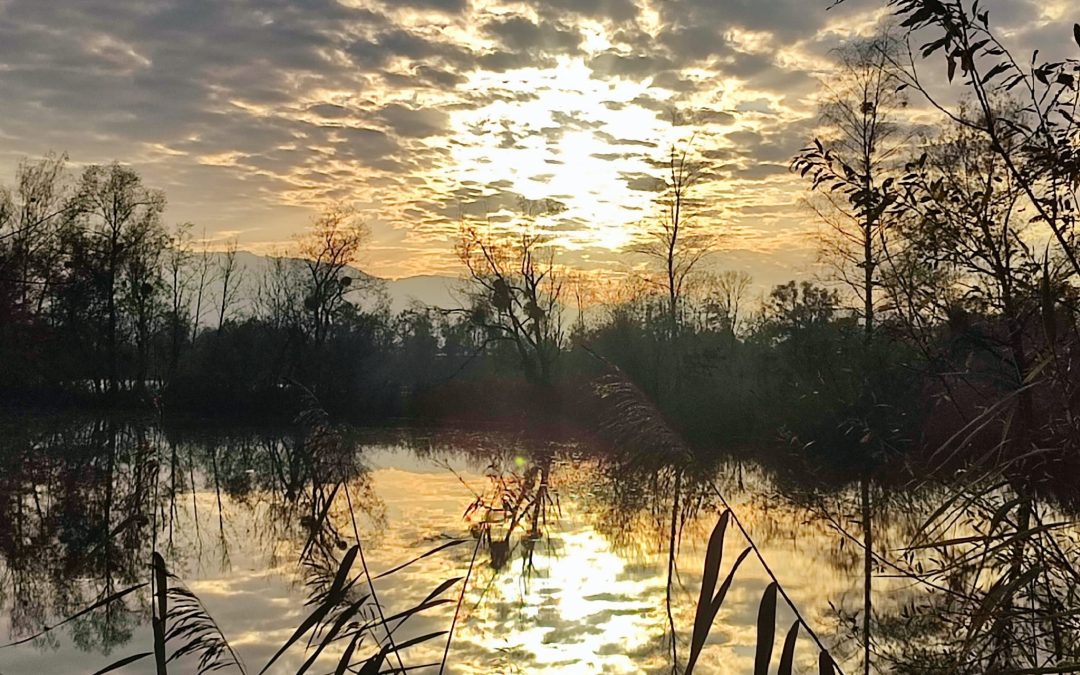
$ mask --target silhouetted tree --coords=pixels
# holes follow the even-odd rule
[[[306,274],[305,284],[306,294],[303,301],[311,337],[316,347],[321,346],[326,339],[331,325],[340,310],[345,306],[347,295],[358,293],[371,286],[369,280],[348,274],[348,268],[357,261],[368,236],[368,231],[352,210],[340,206],[329,209],[317,217],[308,233],[299,239],[299,249]]]
[[[10,310],[27,320],[40,316],[58,271],[57,236],[65,221],[72,217],[74,204],[71,198],[71,188],[66,172],[67,155],[49,155],[38,161],[23,160],[17,167],[14,190],[0,189],[0,288],[8,289],[3,293],[12,304]]]
[[[510,342],[514,347],[526,377],[530,382],[547,385],[553,384],[554,370],[563,344],[562,307],[563,277],[555,262],[555,249],[549,237],[531,222],[501,233],[490,226],[484,227],[469,223],[463,224],[457,252],[466,268],[473,287],[471,308],[467,310],[472,322],[486,331],[489,340]]]
[[[825,93],[820,115],[825,133],[795,159],[792,167],[802,175],[811,177],[820,200],[810,204],[833,232],[822,241],[825,249],[835,257],[840,278],[862,299],[861,317],[868,338],[873,334],[881,281],[879,272],[886,250],[890,227],[888,207],[892,199],[891,193],[907,138],[899,112],[908,104],[896,62],[902,52],[901,43],[888,31],[870,39],[851,42],[835,51],[838,68],[823,84]]]
[[[228,312],[237,302],[243,274],[242,270],[238,268],[236,259],[238,250],[238,243],[234,240],[228,244],[223,255],[219,260],[218,271],[218,276],[221,286],[218,319],[218,330],[220,331],[224,325]]]
[[[191,249],[191,230],[193,226],[189,223],[184,223],[177,226],[169,241],[165,261],[165,268],[170,298],[168,318],[169,351],[168,368],[168,378],[171,382],[176,374],[183,348],[188,337],[189,311],[189,295],[192,285],[190,265],[193,255]]]
[[[707,274],[702,280],[700,293],[702,297],[700,303],[704,326],[710,330],[737,335],[743,310],[752,281],[752,277],[747,272],[727,270],[716,274]]]
[[[210,259],[205,227],[202,234],[201,247],[199,253],[194,258],[193,282],[195,289],[195,304],[192,315],[191,342],[195,342],[202,319],[203,313],[203,303],[210,275]]]
[[[648,258],[658,270],[659,284],[664,290],[667,306],[669,340],[674,344],[682,317],[682,303],[688,283],[703,259],[714,250],[718,242],[717,224],[698,218],[703,202],[694,192],[708,172],[708,165],[695,154],[691,142],[683,147],[671,146],[665,161],[661,163],[664,173],[663,181],[664,188],[657,201],[658,215],[645,223],[643,237],[631,246],[631,250]]]
[[[108,391],[114,395],[119,387],[124,309],[132,311],[139,375],[144,378],[146,352],[149,346],[149,324],[160,282],[158,261],[165,237],[160,220],[165,204],[164,194],[143,186],[141,178],[133,169],[117,164],[106,166],[90,166],[83,172],[78,188],[79,209],[82,232],[75,236],[86,236],[85,250],[89,255],[88,263],[94,266],[95,289],[102,311]]]

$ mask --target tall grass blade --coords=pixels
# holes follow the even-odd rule
[[[707,547],[702,580],[696,611],[686,672],[692,672],[709,633],[712,624],[719,609],[719,605],[714,606],[716,584],[718,580],[723,557],[724,538],[730,517],[730,512],[725,510],[712,532]]]
[[[383,648],[369,659],[359,671],[359,675],[379,675],[383,673],[404,673],[417,668],[401,667],[387,671],[380,671],[391,649],[399,653],[412,646],[446,635],[448,631],[440,631],[420,636],[399,644],[392,648],[388,645]],[[439,665],[434,663],[419,667],[432,667]]]
[[[982,600],[972,618],[967,637],[964,644],[962,653],[966,653],[970,649],[973,642],[981,633],[982,627],[989,621],[997,607],[1008,604],[1018,590],[1033,582],[1041,573],[1042,569],[1037,566],[1010,580],[1007,574],[993,584]]]
[[[432,549],[412,559],[389,570],[383,572],[373,577],[373,580],[377,580],[393,574],[412,565],[413,564],[423,559],[436,554],[444,550],[466,543],[465,539],[450,541]]]
[[[400,651],[408,648],[446,635],[448,631],[443,631],[433,632],[408,640],[397,645],[397,649]]]
[[[370,658],[358,672],[358,675],[378,675],[386,657],[387,652],[385,650],[381,650]]]
[[[712,602],[710,610],[714,620],[734,580],[734,576],[744,560],[745,560],[753,550],[748,547],[741,552],[728,574]]]
[[[757,620],[757,643],[755,661],[755,675],[768,675],[771,661],[775,631],[777,589],[778,583],[772,582],[766,589],[762,597]]]
[[[167,573],[163,557],[155,550],[152,555],[153,565],[153,574],[155,582],[155,614],[152,618],[152,625],[154,640],[154,651],[157,675],[167,675],[166,638],[166,618],[168,614],[167,586]]]
[[[100,670],[96,671],[93,675],[103,675],[106,673],[112,672],[140,660],[153,654],[152,652],[143,652],[126,657],[115,662],[107,666]]]
[[[735,575],[742,563],[751,552],[751,548],[746,548],[739,555],[721,586],[709,603],[704,636],[696,648],[692,645],[684,675],[691,675],[702,650],[704,646],[704,642],[710,628],[715,619],[734,580]]]
[[[413,607],[388,617],[384,620],[379,620],[375,625],[381,624],[388,627],[390,623],[400,619],[403,621],[415,614],[432,608],[452,603],[453,601],[449,599],[434,600],[436,601],[425,602]]]
[[[345,555],[330,588],[324,595],[324,600],[301,624],[286,642],[260,671],[260,675],[268,670],[286,651],[310,630],[321,622],[342,599],[348,576],[359,550],[359,546],[353,546]]]
[[[731,512],[725,511],[713,531],[708,542],[698,606],[694,626],[694,640],[703,639],[710,625],[704,621],[708,618],[708,609],[712,602],[723,558],[724,539]]]
[[[475,568],[476,558],[479,552],[483,537],[478,537],[475,544],[473,553],[458,597],[443,653],[441,661],[439,665],[438,675],[443,675],[445,670],[450,650],[453,637],[468,586],[469,581]]]
[[[795,649],[800,628],[800,623],[796,620],[792,625],[785,640],[780,661],[778,668],[777,675],[792,675],[793,670]]]
[[[464,578],[458,577],[443,582],[424,599],[420,604],[422,606],[430,602]],[[402,620],[390,630],[391,633],[395,632],[405,621],[408,617]]]
[[[435,662],[431,663],[421,664],[408,666],[402,670],[400,669],[386,670],[380,671],[380,675],[399,675],[402,673],[424,670],[440,666],[440,663]]]
[[[318,516],[310,528],[309,534],[301,553],[301,559],[306,558],[311,552],[316,543],[319,534],[322,530],[327,520],[329,513],[332,508],[336,496],[341,484],[335,484],[329,495],[327,495],[323,501],[323,508],[319,511]]]
[[[353,636],[344,652],[335,669],[334,675],[343,675],[348,672],[349,666],[351,662],[352,656],[359,642],[362,638],[362,633],[358,633]]]
[[[330,629],[320,641],[315,650],[305,663],[301,666],[295,675],[302,675],[314,664],[325,649],[337,636],[349,621],[358,613],[369,596],[365,596],[348,607],[339,615]]]
[[[147,586],[147,583],[140,583],[110,595],[75,613],[54,625],[45,627],[44,629],[32,635],[0,646],[0,650],[20,645],[30,642],[78,618],[121,599],[126,596]]]
[[[836,670],[834,662],[830,654],[825,651],[819,652],[819,675],[836,675]]]

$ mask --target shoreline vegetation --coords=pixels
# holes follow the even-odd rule
[[[831,651],[851,653],[851,672],[1032,674],[1080,672],[1080,489],[1080,150],[1080,60],[1015,57],[978,3],[890,0],[895,29],[838,47],[836,83],[823,98],[819,131],[790,167],[808,181],[810,209],[829,229],[825,251],[837,274],[830,285],[793,281],[770,290],[760,308],[746,309],[751,279],[734,271],[709,271],[705,261],[723,244],[693,187],[711,169],[706,148],[674,147],[658,162],[666,187],[629,253],[650,268],[586,317],[588,286],[563,266],[543,219],[560,210],[552,201],[522,202],[513,229],[465,220],[456,249],[468,290],[464,304],[449,310],[361,308],[378,290],[371,278],[348,275],[369,238],[356,213],[340,205],[323,212],[295,242],[296,257],[275,258],[241,313],[234,244],[213,270],[190,225],[164,227],[165,198],[124,165],[89,166],[72,176],[62,155],[24,163],[0,202],[0,384],[4,400],[192,414],[294,418],[303,438],[288,466],[286,498],[303,510],[310,532],[297,564],[310,591],[307,616],[263,670],[246,670],[220,629],[154,545],[127,587],[111,589],[68,621],[139,593],[148,594],[154,643],[112,664],[116,669],[143,659],[164,675],[174,659],[196,658],[201,670],[267,671],[283,653],[308,645],[302,673],[333,652],[336,673],[406,672],[407,649],[433,640],[446,641],[439,673],[452,662],[454,630],[479,551],[500,567],[516,549],[525,557],[553,514],[550,453],[535,453],[514,474],[498,475],[467,513],[484,515],[468,537],[444,545],[473,547],[470,565],[404,611],[391,614],[378,599],[380,581],[407,567],[372,571],[366,564],[352,493],[365,485],[355,443],[334,419],[373,422],[404,418],[440,423],[490,422],[590,432],[605,443],[615,490],[648,484],[652,514],[666,529],[670,672],[691,673],[742,561],[754,555],[773,578],[760,597],[754,673],[767,673],[773,661],[778,605],[796,613],[779,656],[780,673],[792,672],[799,635],[811,636],[820,674],[839,670]],[[828,476],[822,485],[792,486],[788,498],[808,503],[861,558],[861,608],[841,619],[843,644],[826,645],[800,614],[706,469],[730,449],[742,449],[779,474]],[[709,500],[717,516],[692,627],[679,626],[672,612],[681,522]],[[941,500],[906,543],[884,541],[879,519],[894,499],[930,485]],[[394,634],[409,618],[446,603],[458,608],[446,630],[403,639]],[[898,575],[924,592],[897,612],[874,605],[874,584]],[[118,531],[111,488],[118,453],[110,446],[99,457],[110,488],[101,514],[106,553]],[[157,519],[160,472],[148,470],[133,493]],[[18,479],[3,506],[21,518],[38,491]],[[724,534],[731,527],[743,534],[742,551],[725,569]],[[906,112],[913,102],[937,115],[934,124],[912,124]],[[1080,25],[1062,25],[1061,43],[1080,49]],[[943,85],[956,89],[957,106],[938,100]],[[329,516],[343,507],[350,520]]]

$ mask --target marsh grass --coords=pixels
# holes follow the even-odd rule
[[[354,489],[367,490],[363,476],[350,461],[356,450],[341,429],[334,426],[309,391],[301,390],[307,405],[296,421],[304,430],[302,452],[276,455],[280,487],[286,499],[307,504],[301,521],[307,533],[296,560],[307,594],[305,617],[262,667],[250,670],[230,643],[226,635],[199,597],[169,570],[159,544],[171,548],[172,536],[158,542],[159,524],[170,534],[175,508],[154,509],[154,518],[168,519],[155,525],[146,580],[114,592],[56,623],[3,647],[27,644],[94,613],[149,591],[152,649],[125,655],[97,671],[103,675],[151,659],[158,675],[171,671],[201,674],[221,671],[260,674],[279,667],[284,656],[303,647],[305,657],[295,673],[323,672],[328,658],[334,673],[402,673],[423,668],[443,668],[450,650],[449,629],[401,638],[403,629],[412,618],[456,602],[455,621],[464,595],[464,585],[456,601],[446,596],[463,578],[451,577],[436,586],[426,597],[399,611],[391,612],[379,601],[378,584],[393,584],[394,576],[422,560],[464,544],[466,540],[451,540],[387,570],[375,574],[366,563],[357,515],[361,505],[354,501]],[[447,637],[443,663],[406,664],[409,648]],[[174,496],[181,490],[175,446],[170,446],[172,457],[155,463],[172,468],[163,485],[152,486]],[[342,500],[346,503],[353,545],[346,544],[351,535],[340,532],[335,515]],[[125,528],[117,526],[110,538]]]
[[[475,525],[472,537],[441,542],[412,559],[373,570],[364,558],[364,539],[363,468],[353,459],[358,452],[348,431],[335,426],[317,409],[299,417],[304,432],[295,444],[274,446],[277,468],[261,468],[252,486],[271,491],[287,504],[271,514],[300,524],[294,559],[307,603],[286,639],[275,645],[273,659],[247,664],[203,602],[166,563],[169,550],[165,535],[134,583],[85,608],[86,614],[139,597],[148,597],[155,639],[133,653],[117,654],[104,673],[152,663],[159,672],[317,673],[330,672],[445,672],[455,661],[454,641],[474,597],[484,552],[492,554],[491,569],[521,558],[525,575],[529,573],[531,547],[538,546],[563,514],[554,469],[560,461],[548,446],[528,450],[487,468],[484,485],[463,512]],[[603,459],[614,480],[623,475],[628,490],[639,477],[654,481],[645,492],[654,496],[668,547],[671,583],[679,583],[675,552],[686,521],[697,512],[717,507],[720,517],[707,546],[701,589],[692,589],[698,602],[692,616],[671,614],[669,631],[679,647],[671,666],[680,673],[709,672],[716,647],[715,624],[723,619],[732,586],[741,587],[747,558],[765,560],[709,478],[712,474],[680,441],[639,390],[611,375],[599,384],[614,409],[597,417],[615,434],[621,414],[633,420],[635,432],[623,431],[619,449]],[[755,661],[782,674],[810,660],[808,637],[814,638],[814,628],[800,618],[792,624],[782,618],[796,608],[774,575],[759,601]],[[381,592],[419,563],[471,546],[467,569],[449,574],[403,608],[384,605]],[[175,488],[183,499],[193,488],[180,479],[191,474],[185,458],[173,463],[171,446],[160,443],[162,500],[155,517],[171,518],[167,495]],[[446,616],[446,625],[415,631],[418,618],[435,614]],[[825,647],[817,647],[820,672],[836,668]],[[414,656],[424,644],[428,653],[434,643],[443,654],[422,663]],[[126,527],[112,526],[112,536],[122,536]],[[178,468],[175,486],[169,468],[175,463]],[[154,531],[166,532],[165,523],[155,523]],[[208,461],[233,461],[215,454]]]
[[[307,597],[303,619],[263,665],[248,667],[203,602],[168,567],[155,539],[146,580],[115,593],[19,643],[30,641],[83,616],[139,593],[149,592],[153,649],[123,655],[98,672],[109,673],[152,659],[156,672],[230,672],[258,674],[282,671],[287,655],[304,654],[294,673],[401,673],[425,670],[444,672],[453,661],[453,640],[460,623],[468,586],[475,579],[480,551],[487,549],[492,569],[501,570],[520,548],[525,578],[531,573],[533,549],[562,514],[557,487],[552,484],[553,452],[535,452],[525,463],[506,470],[493,463],[486,472],[486,485],[462,513],[471,524],[473,551],[464,575],[450,576],[406,609],[392,611],[380,601],[378,589],[418,562],[470,543],[469,539],[452,539],[384,571],[371,570],[367,563],[358,518],[363,475],[350,459],[357,452],[344,430],[334,426],[311,393],[306,392],[308,406],[297,419],[304,432],[302,444],[274,455],[278,459],[277,484],[287,500],[297,501],[306,533],[296,561]],[[725,508],[709,540],[693,624],[682,627],[670,611],[671,592],[677,576],[676,553],[684,521],[702,505],[706,489],[716,491],[712,483],[696,480],[695,458],[640,390],[614,371],[596,384],[602,410],[601,429],[620,449],[616,462],[618,470],[664,478],[669,509],[668,591],[673,673],[702,672],[701,657],[726,598],[746,558],[757,557],[772,579],[761,598],[756,629],[755,674],[778,665],[780,675],[793,672],[799,635],[809,635],[818,643],[820,673],[837,672],[834,662],[810,625],[804,621],[733,511],[718,497]],[[452,605],[453,615],[445,629],[407,637],[403,629],[415,618]],[[798,619],[787,630],[777,665],[773,653],[778,607],[788,605]],[[421,664],[410,658],[410,648],[444,639],[441,661]],[[733,526],[746,541],[729,568],[724,569],[724,542]],[[167,475],[165,490],[184,489]],[[688,647],[685,656],[676,649],[681,637]],[[346,505],[347,523],[339,517],[342,501]],[[172,458],[164,458],[163,466],[180,465]]]
[[[703,474],[694,453],[672,428],[650,398],[614,365],[596,354],[608,372],[594,383],[594,393],[601,406],[599,430],[621,454],[622,466],[631,469],[644,469],[653,474],[669,472],[674,475],[668,542],[667,612],[671,633],[672,673],[690,675],[695,671],[713,625],[744,561],[753,553],[771,581],[762,594],[756,626],[755,675],[767,675],[772,665],[778,602],[783,602],[797,617],[786,635],[778,666],[780,675],[793,673],[797,640],[801,630],[811,637],[818,651],[818,667],[820,675],[830,675],[841,672],[823,641],[802,615],[748,532],[718,488],[711,480],[701,481],[705,488],[713,492],[723,509],[708,541],[686,662],[681,664],[678,652],[678,633],[672,608],[672,589],[676,572],[677,549],[681,523],[686,517],[686,511],[680,508],[686,477]],[[733,522],[746,545],[721,580],[726,535]]]

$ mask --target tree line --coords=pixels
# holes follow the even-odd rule
[[[392,317],[385,311],[360,311],[359,301],[378,292],[377,281],[350,271],[368,236],[361,222],[346,208],[333,208],[321,214],[295,242],[295,257],[275,257],[259,279],[246,280],[253,291],[242,297],[245,271],[238,265],[235,241],[213,256],[205,240],[196,242],[194,225],[165,226],[165,193],[148,187],[135,169],[117,163],[70,172],[64,155],[19,164],[14,184],[0,191],[0,381],[8,403],[65,401],[117,405],[166,405],[203,412],[230,413],[283,405],[283,380],[319,383],[326,393],[345,397],[363,390],[380,408],[389,390],[377,370],[391,366],[379,360],[391,352],[406,360],[428,330],[423,312]]]
[[[661,283],[639,278],[618,297],[603,297],[560,265],[545,233],[532,229],[500,236],[474,224],[463,225],[457,250],[466,274],[464,301],[458,309],[416,307],[391,313],[378,281],[353,267],[367,246],[368,232],[354,211],[337,206],[320,213],[294,241],[291,252],[271,257],[256,279],[238,263],[236,242],[218,243],[216,252],[192,224],[165,225],[165,194],[148,186],[135,169],[117,163],[72,171],[64,155],[20,162],[12,185],[0,190],[0,383],[7,403],[65,403],[122,406],[159,406],[168,411],[221,414],[287,413],[292,405],[289,381],[309,386],[335,412],[366,420],[408,415],[472,417],[521,416],[559,389],[595,374],[597,363],[573,345],[591,344],[621,365],[660,399],[677,383],[687,389],[715,382],[714,392],[729,389],[714,377],[682,382],[692,372],[711,373],[739,347],[757,341],[763,354],[774,350],[766,334],[807,311],[807,303],[825,304],[808,311],[833,315],[836,295],[818,287],[785,285],[759,317],[744,316],[751,280],[745,273],[695,274],[705,245],[695,238],[692,263],[683,260],[685,216],[672,214],[654,243],[642,242],[641,250],[661,261],[665,250],[675,250],[674,272]],[[671,346],[686,345],[678,360],[709,366],[672,369]],[[522,212],[534,216],[552,206],[527,203]],[[573,309],[592,305],[588,318]]]
[[[616,368],[657,406],[664,420],[694,443],[697,463],[713,448],[747,448],[801,477],[859,485],[852,503],[822,509],[863,558],[863,610],[843,623],[861,645],[863,673],[887,666],[898,672],[1073,672],[1078,656],[1076,493],[1072,478],[1080,467],[1078,187],[1080,182],[1080,60],[1014,56],[977,3],[943,0],[890,0],[896,27],[871,39],[851,41],[835,52],[838,71],[822,90],[819,131],[791,164],[807,181],[807,211],[824,225],[823,252],[836,271],[832,285],[793,282],[771,289],[759,307],[748,311],[749,279],[740,273],[710,271],[708,260],[722,233],[697,189],[712,172],[707,153],[678,147],[656,161],[666,187],[628,252],[650,265],[648,274],[627,275],[606,295],[567,269],[546,221],[559,204],[525,202],[515,226],[465,221],[457,245],[466,291],[461,307],[444,311],[420,308],[397,314],[360,300],[378,295],[377,284],[350,271],[367,234],[352,212],[334,208],[318,217],[296,243],[296,256],[275,257],[246,311],[239,310],[234,248],[213,270],[185,227],[170,231],[163,226],[164,198],[125,166],[90,167],[71,177],[62,157],[24,163],[0,202],[0,381],[10,401],[63,396],[90,401],[153,403],[169,410],[229,413],[289,410],[289,381],[298,382],[338,413],[379,418],[407,414],[437,418],[571,417],[589,427],[588,383]],[[900,551],[882,545],[873,520],[897,499],[887,487],[912,482],[941,500]],[[873,607],[872,581],[883,572],[911,580],[924,594],[896,610]],[[635,455],[635,467],[666,460]]]
[[[983,13],[916,2],[893,4],[899,27],[870,39],[851,41],[835,53],[839,73],[822,89],[819,133],[791,165],[808,180],[808,214],[826,225],[822,251],[836,272],[831,283],[793,282],[776,287],[751,309],[749,275],[715,269],[708,258],[725,236],[697,188],[715,172],[703,149],[673,147],[655,163],[666,187],[625,253],[649,264],[650,272],[627,274],[608,293],[567,269],[543,219],[559,209],[553,202],[523,202],[514,227],[464,221],[457,248],[466,289],[462,306],[447,310],[418,307],[394,314],[380,301],[378,281],[353,271],[369,237],[357,214],[338,206],[321,213],[295,241],[291,254],[275,257],[244,299],[234,243],[212,258],[190,224],[165,226],[165,194],[146,185],[134,169],[116,163],[71,172],[63,155],[23,162],[0,198],[0,381],[9,401],[70,399],[163,404],[169,409],[227,413],[282,408],[290,379],[312,388],[331,409],[366,419],[405,415],[513,415],[570,399],[576,385],[613,364],[651,396],[676,427],[701,446],[747,446],[778,440],[812,454],[822,447],[839,466],[873,464],[948,440],[990,446],[1019,457],[1027,446],[1071,448],[1075,442],[1077,308],[1076,189],[1078,182],[1076,61],[1019,63],[995,35]],[[959,105],[942,102],[927,84],[929,64],[943,55],[943,79],[957,82]],[[939,119],[915,125],[909,107],[916,103]],[[918,49],[912,35],[938,35]]]

